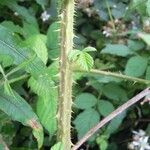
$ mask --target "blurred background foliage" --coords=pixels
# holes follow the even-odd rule
[[[74,39],[75,49],[83,49],[84,47],[91,46],[95,47],[98,51],[90,53],[94,60],[94,68],[99,70],[110,71],[124,74],[130,76],[150,80],[150,6],[150,0],[77,0],[76,5],[75,22],[74,31],[76,36]],[[87,131],[119,106],[135,95],[140,91],[148,86],[147,84],[123,80],[118,78],[109,76],[88,74],[88,75],[75,73],[75,78],[76,82],[73,87],[73,97],[74,101],[72,123],[72,139],[73,143],[77,142]],[[56,62],[52,62],[59,56],[59,48],[56,46],[59,42],[56,35],[51,32],[52,28],[56,28],[56,24],[53,23],[57,20],[58,13],[56,0],[0,0],[0,25],[5,27],[18,34],[23,42],[18,42],[18,44],[24,44],[34,49],[41,48],[37,53],[41,59],[48,67],[52,73],[57,73]],[[146,102],[143,106],[139,103],[134,106],[111,121],[108,125],[104,127],[85,144],[81,147],[86,150],[117,150],[121,149],[126,150],[128,146],[128,143],[132,141],[132,130],[144,129],[150,137],[150,107]],[[8,146],[12,150],[33,150],[37,148],[36,141],[31,133],[31,129],[20,124],[20,123],[13,121],[1,111],[0,114],[0,134]],[[36,95],[28,88],[28,84],[26,79],[11,85],[13,88],[28,101],[33,108],[36,108]],[[44,136],[43,150],[49,149],[55,143],[56,139],[55,134],[49,135],[48,133],[50,129],[46,128]],[[0,55],[0,61],[7,72],[12,66],[12,59],[7,55]],[[22,74],[23,73],[19,71],[17,75]],[[56,76],[53,80],[57,81]]]

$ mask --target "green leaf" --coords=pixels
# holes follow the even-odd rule
[[[79,55],[83,52],[79,50],[74,50],[70,52],[68,56],[68,58],[70,62],[74,62],[78,60],[79,56]]]
[[[147,0],[146,6],[147,8],[147,12],[150,18],[150,0]]]
[[[42,146],[43,140],[43,131],[42,127],[39,122],[38,119],[38,118],[30,106],[30,105],[27,104],[26,101],[15,92],[12,94],[15,96],[9,96],[5,94],[2,92],[0,92],[0,109],[6,113],[8,115],[14,120],[21,122],[24,125],[29,126],[33,129],[33,133],[36,138],[38,142],[38,147],[40,148]]]
[[[37,80],[35,78],[31,77],[28,82],[28,85],[31,87],[32,91],[36,93],[40,96],[47,96],[45,97],[49,96],[49,92],[50,90],[48,89],[53,88],[54,88],[54,82],[52,81],[50,76],[48,76],[48,74],[44,76],[40,76]]]
[[[48,0],[36,0],[36,2],[42,6],[43,9],[46,4],[47,6]]]
[[[59,73],[59,61],[53,61],[55,62],[51,63],[50,67],[49,65],[47,71],[49,75],[52,79],[52,80],[57,82],[59,77],[58,75]]]
[[[43,76],[39,77],[36,81],[33,77],[30,78],[28,83],[34,93],[35,92],[39,96],[37,100],[37,105],[36,107],[38,116],[42,124],[48,131],[51,136],[56,130],[57,126],[56,122],[57,104],[58,95],[56,87],[54,87],[54,83],[51,79],[49,75],[45,76]]]
[[[146,75],[145,79],[150,80],[150,66],[148,66],[146,71]]]
[[[100,150],[106,150],[108,146],[108,137],[106,135],[103,135],[99,136],[96,140],[96,141],[99,146]]]
[[[38,118],[39,116],[40,121],[45,128],[51,136],[52,135],[53,135],[57,128],[57,122],[56,118],[57,110],[57,102],[58,96],[57,89],[53,89],[49,87],[49,95],[48,97],[44,96],[39,96],[39,98],[38,98],[36,107]]]
[[[147,67],[148,60],[146,60],[148,59],[140,56],[133,56],[135,57],[131,57],[128,61],[125,68],[125,74],[131,76],[135,77],[139,77],[143,75]]]
[[[23,22],[23,29],[25,38],[29,38],[31,36],[35,34],[40,34],[40,33],[39,29],[31,24],[24,21]]]
[[[37,27],[38,29],[38,25],[36,19],[33,15],[33,14],[30,13],[29,10],[22,6],[18,5],[16,1],[12,0],[14,1],[10,0],[4,0],[6,1],[1,1],[0,5],[1,3],[1,5],[5,5],[15,12],[18,13],[19,17],[21,16],[21,20],[22,19],[31,24]]]
[[[41,34],[36,34],[31,36],[24,42],[22,43],[27,47],[28,47],[33,50],[34,50],[34,51],[37,55],[44,63],[45,65],[47,62],[48,58],[48,54],[45,42],[43,40],[43,35]]]
[[[96,51],[97,51],[96,48],[89,46],[85,48],[81,51],[89,52]]]
[[[97,102],[97,100],[95,96],[89,93],[81,93],[81,94],[77,96],[74,102],[75,106],[76,107],[82,109],[86,109],[90,108],[96,104]]]
[[[57,22],[53,22],[55,23],[52,23],[48,29],[47,36],[47,41],[46,43],[48,48],[50,49],[48,53],[49,53],[49,58],[51,59],[55,59],[59,57],[60,49],[60,45],[59,47],[60,43],[60,39],[59,38],[60,34],[59,29],[60,31],[60,24]]]
[[[118,85],[114,83],[108,83],[110,84],[106,84],[103,88],[102,91],[105,96],[110,99],[115,100],[115,101],[113,102],[118,101],[116,102],[125,101],[129,98],[127,98],[127,94],[125,90]]]
[[[140,40],[136,41],[138,40],[134,41],[136,40],[128,40],[128,47],[132,50],[134,51],[138,51],[143,49],[145,45],[143,41],[138,41]]]
[[[140,0],[133,0],[133,4],[132,7],[136,9],[140,15],[144,15],[142,16],[146,15],[146,1],[143,1],[143,2]]]
[[[98,110],[102,116],[106,117],[108,115],[113,111],[114,111],[114,107],[113,104],[108,101],[104,100],[99,100],[98,103]]]
[[[17,36],[12,32],[11,32],[6,28],[2,26],[0,26],[0,33],[1,31],[0,38],[0,54],[5,55],[11,56],[14,61],[14,64],[20,64],[24,61],[28,62],[28,60],[29,60],[33,57],[35,53],[31,49],[27,48],[20,47],[19,48],[18,43],[20,43],[20,38],[19,41]],[[30,63],[26,66],[26,71],[31,73],[33,76],[37,78],[40,75],[45,75],[45,72],[46,68],[43,62],[37,57],[35,57],[35,59]]]
[[[78,134],[78,139],[80,139],[84,136],[87,131],[88,131],[98,123],[100,119],[99,113],[93,109],[87,109],[85,110],[77,116],[75,120],[73,122],[75,125],[75,129],[77,130]]]
[[[13,64],[13,59],[8,55],[0,55],[0,63],[4,66],[2,67],[7,67]]]
[[[116,130],[119,131],[119,127],[121,124],[126,115],[126,112],[124,112],[122,113],[112,120],[107,127],[106,132],[107,134],[111,134],[115,132]]]
[[[94,63],[94,61],[92,57],[86,52],[78,50],[73,50],[73,52],[72,50],[70,54],[69,52],[68,58],[71,63],[76,63],[74,64],[78,66],[76,66],[79,70],[79,68],[83,70],[87,70],[87,71],[91,69],[93,67]]]
[[[126,5],[124,3],[120,2],[119,2],[115,4],[116,6],[116,8],[112,8],[112,14],[116,20],[117,19],[123,18],[126,11]]]
[[[102,49],[101,53],[108,54],[112,54],[113,55],[125,57],[134,53],[126,46],[122,44],[107,44],[105,48],[103,49]]]
[[[60,26],[58,22],[54,22],[53,25],[52,23],[48,29],[47,36],[47,45],[50,50],[54,50],[58,51],[59,50],[59,46],[60,40],[59,41],[60,32],[59,34]]]
[[[0,112],[0,123],[1,121],[0,126],[0,132],[3,137],[3,140],[7,142],[6,143],[7,145],[11,145],[13,142],[13,138],[14,138],[16,134],[16,130],[14,125],[12,121],[11,120],[11,119],[8,115],[1,111]]]
[[[80,67],[81,69],[89,71],[87,70],[89,70],[93,67],[94,63],[93,59],[88,53],[84,52],[82,52],[78,57],[77,61],[76,62]]]
[[[147,43],[148,46],[150,46],[150,34],[144,33],[139,33],[138,35],[143,41]]]
[[[24,35],[24,31],[23,30],[19,25],[15,25],[13,22],[9,21],[4,21],[0,24],[12,32],[14,32],[18,33],[22,35]]]
[[[61,142],[58,142],[58,143],[54,145],[51,149],[52,150],[64,150],[63,145]]]

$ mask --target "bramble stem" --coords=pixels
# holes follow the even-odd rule
[[[61,43],[60,65],[60,79],[59,94],[58,113],[58,139],[63,145],[63,149],[66,150],[70,150],[71,148],[72,143],[71,142],[71,116],[72,96],[72,72],[71,67],[68,61],[68,53],[73,50],[73,41],[74,33],[73,35],[74,9],[74,0],[65,0],[63,3],[63,8],[62,8],[60,33]]]
[[[83,70],[74,70],[75,72],[79,72],[88,74],[97,75],[101,75],[114,77],[125,80],[136,82],[148,85],[150,85],[150,80],[147,80],[138,78],[125,75],[117,73],[116,73],[105,71],[94,69],[93,69],[89,71]]]

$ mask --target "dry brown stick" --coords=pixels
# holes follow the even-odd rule
[[[144,90],[131,99],[129,100],[118,108],[105,118],[101,120],[98,124],[87,132],[82,139],[77,142],[72,148],[71,150],[76,150],[85,142],[96,132],[101,128],[107,123],[123,112],[125,110],[134,104],[147,95],[150,94],[150,89],[148,88]]]

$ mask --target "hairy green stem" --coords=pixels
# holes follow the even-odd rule
[[[150,85],[150,81],[148,80],[138,78],[125,75],[117,73],[107,72],[109,71],[105,71],[93,69],[89,71],[83,70],[73,70],[76,72],[81,72],[91,74],[97,75],[101,75],[110,76],[118,78],[125,80],[136,82],[144,84]]]
[[[72,72],[71,67],[68,61],[68,53],[73,50],[73,41],[74,33],[73,35],[74,9],[74,0],[64,0],[63,5],[61,17],[61,27],[60,31],[61,45],[60,64],[60,77],[59,94],[58,113],[58,140],[63,143],[64,150],[70,150],[71,148],[72,143],[71,142],[71,116],[72,96]]]
[[[108,11],[109,16],[112,23],[113,29],[114,34],[116,31],[116,29],[113,17],[112,16],[111,10],[109,4],[107,0],[105,0]]]
[[[19,77],[18,77],[8,80],[8,83],[11,84],[25,79],[29,77],[29,76],[30,75],[26,74],[24,75],[23,75]],[[0,81],[0,85],[3,85],[5,81],[1,80],[3,81]]]

